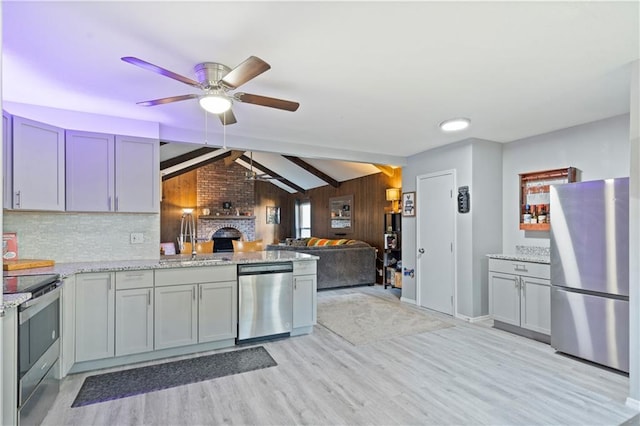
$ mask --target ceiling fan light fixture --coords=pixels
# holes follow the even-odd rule
[[[205,110],[213,114],[220,114],[225,112],[229,110],[232,103],[230,99],[223,95],[216,93],[204,95],[199,100],[200,106]]]
[[[460,131],[465,129],[469,127],[470,123],[470,119],[466,118],[456,118],[443,121],[439,124],[440,129],[445,132],[449,132]]]

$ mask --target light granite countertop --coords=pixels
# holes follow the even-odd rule
[[[132,270],[211,266],[271,262],[282,262],[300,260],[317,260],[318,256],[284,250],[280,251],[266,251],[239,253],[225,253],[197,254],[193,259],[191,255],[181,255],[163,256],[159,259],[141,260],[131,260],[58,263],[51,267],[37,268],[4,272],[4,276],[14,276],[44,274],[59,274],[62,279],[77,273],[104,272],[111,272]],[[5,294],[3,302],[0,307],[0,311],[18,306],[31,298],[31,293],[19,293],[15,294]]]
[[[518,254],[487,254],[486,256],[489,258],[496,259],[517,261],[526,262],[546,264],[550,264],[550,260],[549,256],[532,255]]]

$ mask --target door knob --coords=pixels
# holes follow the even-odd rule
[[[421,248],[417,251],[421,254],[424,254],[425,251],[424,248]]]

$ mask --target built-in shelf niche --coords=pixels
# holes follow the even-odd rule
[[[519,175],[520,179],[520,197],[519,220],[519,229],[529,231],[549,231],[550,229],[553,213],[550,208],[550,185],[555,184],[561,184],[575,182],[577,178],[577,169],[573,167],[566,168],[525,173]],[[537,213],[545,211],[545,223],[525,223],[524,218],[527,204]]]

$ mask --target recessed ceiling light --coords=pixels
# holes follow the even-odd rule
[[[466,118],[455,118],[453,119],[446,120],[438,124],[442,131],[446,132],[450,132],[463,130],[470,126],[470,120]]]

